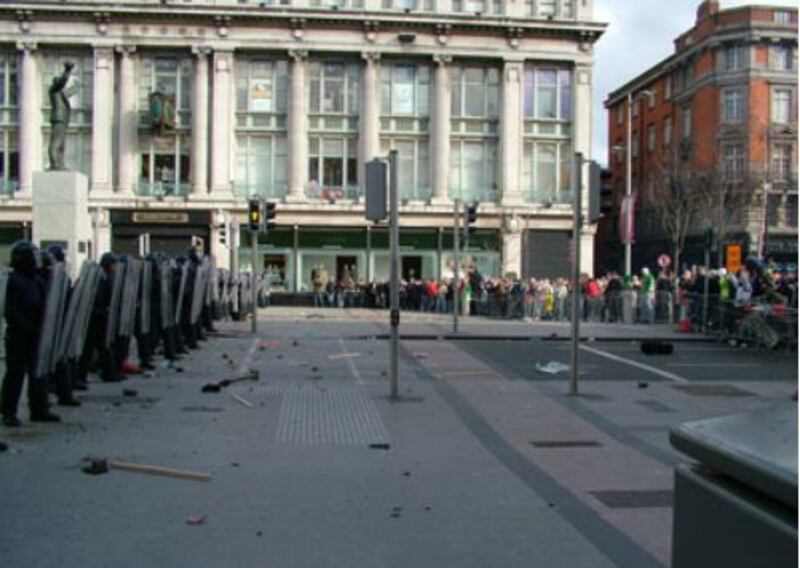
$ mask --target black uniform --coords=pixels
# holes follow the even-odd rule
[[[45,307],[45,284],[36,272],[36,250],[30,242],[21,242],[14,245],[11,255],[11,264],[13,271],[8,278],[5,312],[7,327],[5,342],[6,352],[6,373],[2,387],[2,408],[3,422],[9,426],[18,426],[17,411],[26,373],[28,377],[28,395],[31,421],[58,421],[59,417],[49,412],[46,380],[42,378],[37,380],[35,373],[38,345],[41,333]]]

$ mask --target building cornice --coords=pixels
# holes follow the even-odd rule
[[[216,27],[220,35],[227,35],[229,29],[235,25],[250,26],[257,24],[282,24],[292,29],[327,28],[354,28],[363,29],[365,22],[384,31],[424,31],[441,35],[444,28],[449,33],[496,33],[505,37],[523,38],[528,37],[568,37],[590,45],[596,42],[605,31],[607,24],[596,22],[572,20],[544,20],[488,15],[478,17],[473,14],[400,13],[387,11],[339,10],[312,8],[254,7],[246,6],[234,7],[137,5],[131,4],[44,4],[23,2],[0,6],[0,18],[24,21],[28,30],[35,21],[82,19],[95,22],[99,19],[106,27],[110,22],[179,21]]]

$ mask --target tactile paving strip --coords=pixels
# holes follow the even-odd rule
[[[276,434],[276,442],[281,443],[308,445],[365,445],[388,441],[388,435],[380,416],[373,402],[359,389],[353,387],[333,385],[324,387],[314,386],[305,386],[297,388],[288,388],[284,393]]]

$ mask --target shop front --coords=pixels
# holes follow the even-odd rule
[[[357,282],[384,282],[389,280],[390,264],[389,233],[385,227],[334,228],[322,227],[281,227],[259,236],[257,270],[269,275],[274,291],[308,292],[313,290],[313,275],[321,274],[325,279],[336,281],[348,276]],[[421,279],[451,277],[453,273],[452,231],[436,228],[402,228],[400,234],[401,275],[404,279]],[[462,266],[473,266],[485,276],[499,276],[501,259],[499,232],[488,230],[473,234],[462,258]],[[252,263],[251,250],[243,246],[239,251],[239,270],[250,270]],[[249,234],[244,231],[239,242],[249,243]]]
[[[209,211],[169,211],[149,210],[145,211],[125,210],[111,210],[111,219],[112,251],[118,254],[140,255],[140,238],[144,235],[148,235],[149,251],[161,251],[173,256],[184,254],[192,246],[200,245],[204,252],[209,252],[210,224],[211,220]]]

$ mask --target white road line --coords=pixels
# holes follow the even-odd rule
[[[709,368],[749,368],[760,367],[760,365],[751,363],[672,363],[666,365],[669,367],[686,367]]]
[[[632,360],[621,357],[592,347],[581,345],[579,348],[585,351],[611,360],[644,370],[672,381],[680,383],[688,383],[688,380],[672,373]]]
[[[356,380],[357,385],[364,385],[365,383],[362,376],[355,363],[352,357],[347,356],[345,359],[347,363],[351,373]],[[342,351],[342,355],[349,355],[344,344],[344,340],[340,338],[339,340],[339,344]]]

